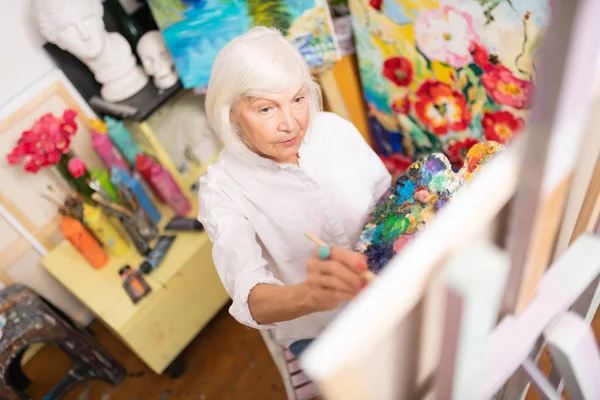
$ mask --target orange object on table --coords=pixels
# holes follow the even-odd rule
[[[61,228],[62,234],[79,252],[88,262],[93,268],[98,269],[102,268],[108,262],[108,257],[106,253],[89,231],[76,219],[68,217],[62,217],[61,222]]]

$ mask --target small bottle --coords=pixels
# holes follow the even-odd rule
[[[123,282],[123,286],[129,296],[133,302],[135,304],[144,297],[151,292],[151,288],[146,282],[141,274],[137,271],[133,269],[128,265],[126,265],[120,269],[119,273]]]

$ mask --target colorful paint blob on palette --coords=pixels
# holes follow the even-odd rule
[[[436,214],[464,185],[483,165],[493,155],[503,150],[503,146],[496,142],[488,141],[473,146],[467,154],[463,167],[457,172],[453,171],[450,162],[445,155],[436,153],[422,158],[411,165],[391,186],[377,203],[367,219],[356,247],[357,251],[367,255],[369,269],[375,273],[379,273],[393,256],[398,253],[433,219]],[[415,193],[423,191],[430,195],[416,201]],[[428,197],[428,201],[422,201]]]

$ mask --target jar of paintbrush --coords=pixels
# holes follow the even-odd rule
[[[85,219],[84,210],[85,206],[80,197],[75,195],[68,195],[62,203],[42,193],[42,196],[58,206],[58,211],[61,216],[60,226],[62,234],[84,258],[93,268],[98,269],[102,268],[108,261],[108,256],[103,247],[103,243],[93,230],[86,224]]]
[[[117,190],[119,199],[119,203],[115,202],[107,196],[104,196],[100,193],[95,193],[91,198],[102,206],[104,210],[117,218],[139,254],[146,255],[151,249],[150,244],[159,234],[158,227],[139,203],[134,193],[122,184]]]

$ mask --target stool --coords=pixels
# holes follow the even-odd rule
[[[87,331],[80,329],[73,324],[58,310],[27,287],[20,285],[12,285],[0,291],[0,400],[17,400],[30,399],[22,392],[29,382],[21,368],[21,360],[26,348],[37,343],[51,343],[56,345],[74,361],[74,366],[52,389],[44,399],[60,399],[76,385],[88,379],[102,379],[114,385],[118,385],[124,377],[126,372],[123,368],[95,343],[95,341]]]

